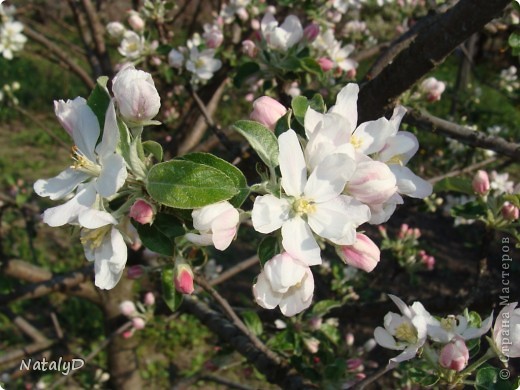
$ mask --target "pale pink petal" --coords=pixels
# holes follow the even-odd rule
[[[213,243],[213,235],[209,233],[198,234],[190,233],[185,233],[185,238],[189,241],[197,245],[202,246],[212,245]]]
[[[211,230],[215,220],[219,219],[220,215],[229,211],[230,210],[235,210],[233,206],[229,202],[225,201],[224,202],[220,202],[203,207],[202,208],[193,210],[192,215],[194,228],[200,231],[204,231]],[[237,219],[235,226],[238,221]]]
[[[312,273],[308,268],[306,274],[301,285],[297,287],[292,287],[283,297],[279,305],[282,314],[289,317],[297,314],[308,308],[312,302],[312,296],[314,289],[314,281]]]
[[[361,123],[353,134],[354,139],[359,143],[356,150],[367,155],[379,152],[383,149],[388,138],[392,136],[394,132],[394,126],[385,118],[383,117],[377,120]]]
[[[396,163],[405,164],[413,157],[419,148],[419,144],[416,137],[412,133],[401,131],[394,136],[387,139],[384,147],[379,154],[378,160],[390,163],[392,159],[399,159]]]

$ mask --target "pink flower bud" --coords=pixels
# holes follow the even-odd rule
[[[137,12],[133,11],[131,11],[129,16],[128,19],[128,23],[134,31],[138,32],[142,32],[144,30],[145,24],[144,20],[141,17]]]
[[[130,208],[129,217],[133,219],[140,224],[151,224],[154,219],[154,209],[151,204],[146,201],[142,199],[138,199]]]
[[[155,297],[153,293],[151,292],[147,292],[144,297],[144,299],[143,301],[146,306],[151,306],[155,304]]]
[[[319,25],[313,23],[307,26],[306,26],[303,32],[304,38],[309,42],[313,42],[317,37],[319,35],[320,29]]]
[[[252,40],[244,40],[242,43],[242,51],[248,56],[252,58],[256,57],[258,50],[255,44]]]
[[[287,111],[285,107],[277,101],[270,97],[266,96],[262,96],[253,102],[253,110],[250,115],[250,119],[258,122],[264,125],[270,129],[270,130],[274,130],[275,124]]]
[[[391,196],[395,194],[397,189],[395,176],[390,169],[385,163],[369,160],[371,161],[362,161],[358,163],[355,171],[348,183],[346,189],[349,195],[362,202],[369,205],[376,204],[381,204],[388,200]]]
[[[469,352],[467,346],[462,338],[456,338],[451,342],[445,345],[440,352],[439,359],[439,363],[442,367],[446,368],[460,372],[467,366],[469,358]]]
[[[473,190],[478,194],[481,195],[485,195],[490,189],[490,184],[489,177],[486,171],[480,170],[479,170],[474,177],[472,183]]]
[[[132,337],[134,332],[134,329],[129,329],[131,330],[127,330],[122,333],[122,337],[125,339],[128,339]]]
[[[145,271],[143,267],[139,265],[134,265],[136,266],[132,266],[127,269],[127,278],[132,280],[136,280],[140,278],[144,275]]]
[[[261,26],[260,23],[261,22],[257,19],[252,19],[251,22],[251,28],[256,31],[257,30],[259,30]]]
[[[353,358],[347,360],[347,369],[350,371],[363,371],[364,369],[363,365],[363,361],[359,358]]]
[[[322,57],[317,60],[317,61],[321,68],[324,72],[330,71],[334,66],[334,62],[330,59],[326,57]]]
[[[136,330],[140,330],[144,328],[146,324],[145,320],[143,318],[139,317],[136,317],[132,319],[132,325]]]
[[[192,294],[194,290],[194,275],[192,270],[188,263],[179,263],[175,266],[174,279],[174,283],[176,288],[178,292],[185,294]]]
[[[126,300],[122,302],[121,302],[119,306],[120,312],[127,317],[131,317],[136,314],[136,309],[135,305],[132,301]]]
[[[322,318],[320,317],[312,317],[309,321],[309,326],[311,330],[318,330],[321,328],[322,322]]]
[[[419,238],[421,237],[421,232],[419,228],[414,228],[413,230],[413,234],[414,238],[418,239]]]
[[[507,201],[506,201],[502,207],[501,212],[503,217],[507,220],[513,221],[519,219],[519,208]]]
[[[427,269],[427,270],[431,271],[434,269],[435,263],[435,258],[432,256],[426,256],[421,259],[421,260]]]
[[[156,116],[160,108],[160,97],[156,89],[152,78],[150,74],[143,71],[137,70],[132,66],[128,66],[124,68],[114,77],[113,82],[112,90],[120,112],[124,119],[132,124],[139,124],[150,120]]]
[[[355,79],[357,72],[356,68],[352,68],[346,72],[346,75],[347,79]]]
[[[241,8],[237,10],[236,13],[240,20],[245,21],[249,18],[249,15],[246,9],[245,8]]]
[[[338,254],[344,262],[352,266],[363,270],[370,273],[376,266],[380,259],[380,251],[377,245],[367,236],[361,233],[356,233],[356,242],[352,245],[343,246],[337,247]]]
[[[426,96],[427,100],[430,102],[434,102],[440,100],[441,96],[447,86],[444,82],[440,81],[433,77],[429,77],[422,82],[419,88]]]

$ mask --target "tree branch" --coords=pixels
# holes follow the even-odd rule
[[[26,24],[23,31],[26,36],[32,40],[45,47],[70,69],[73,73],[77,75],[89,89],[93,88],[95,84],[93,80],[83,68],[71,60],[69,55],[66,53],[58,46],[49,40],[44,36],[36,31],[32,29]]]
[[[418,128],[446,135],[449,137],[471,146],[492,150],[498,153],[520,161],[520,144],[509,142],[499,137],[490,136],[485,134],[431,115],[423,111],[413,110],[409,110],[403,120],[405,122]]]
[[[218,335],[221,339],[228,343],[241,354],[249,360],[260,372],[264,374],[269,382],[274,383],[287,390],[295,389],[293,390],[317,389],[317,386],[315,386],[303,378],[293,369],[286,364],[277,360],[272,359],[253,345],[249,339],[234,325],[224,318],[223,315],[209,308],[206,304],[191,297],[185,297],[181,309],[193,315],[197,318],[214,333]]]
[[[358,102],[359,116],[359,122],[376,119],[392,109],[400,95],[407,90],[424,75],[436,67],[458,46],[495,17],[501,13],[511,0],[461,0],[445,13],[435,17],[428,29],[421,29],[407,48],[403,50],[394,58],[392,62],[381,71],[378,76],[366,83],[361,89]]]

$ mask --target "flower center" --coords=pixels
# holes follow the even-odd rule
[[[415,344],[417,341],[417,333],[415,328],[410,324],[406,322],[401,323],[396,329],[395,333],[395,337],[400,341],[402,341],[411,344]]]
[[[101,167],[97,164],[94,163],[84,155],[75,144],[72,148],[72,152],[71,157],[74,161],[73,165],[71,165],[71,168],[81,171],[88,174],[92,176],[99,176],[101,171]]]
[[[452,316],[449,317],[441,319],[440,324],[443,329],[449,332],[449,331],[453,331],[456,327],[457,326],[457,322],[455,318]]]
[[[355,149],[359,149],[362,145],[363,143],[362,139],[354,135],[352,135],[350,141],[350,142],[353,146]]]
[[[293,209],[296,214],[301,216],[307,214],[311,213],[315,211],[316,207],[313,202],[303,198],[300,198],[293,203]]]
[[[403,161],[405,156],[403,155],[395,155],[387,161],[387,164],[397,164],[401,166],[404,166]]]
[[[81,243],[86,247],[88,247],[93,251],[99,247],[100,247],[105,237],[112,229],[112,225],[111,224],[95,229],[84,229],[82,235],[80,239]]]

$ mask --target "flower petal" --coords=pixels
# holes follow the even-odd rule
[[[383,149],[388,138],[392,136],[394,132],[394,126],[384,117],[374,121],[365,122],[359,125],[353,134],[353,137],[358,140],[359,144],[356,150],[367,155],[379,152]]]
[[[95,147],[100,134],[100,128],[98,120],[94,113],[88,105],[86,101],[84,101],[80,104],[76,104],[71,107],[70,117],[73,123],[72,132],[72,136],[75,144],[84,155],[91,161],[95,163],[97,161],[94,152]]]
[[[101,141],[96,148],[97,154],[102,157],[106,157],[114,153],[120,138],[119,133],[119,128],[117,123],[117,119],[115,110],[113,100],[111,100],[106,113],[103,134]]]
[[[82,189],[71,199],[67,202],[59,206],[47,209],[43,214],[43,221],[50,226],[55,227],[77,222],[78,215],[87,210],[95,203],[96,195],[94,186],[92,183],[86,186]]]
[[[113,289],[119,281],[123,273],[127,258],[127,247],[121,234],[117,229],[113,228],[110,234],[106,236],[100,247],[96,249],[95,254],[96,258],[95,263],[95,285],[102,289]]]
[[[303,191],[306,198],[310,199],[317,203],[326,202],[337,197],[344,189],[346,183],[356,170],[356,163],[352,158],[345,154],[333,154],[326,157],[312,172]]]
[[[185,233],[185,238],[189,241],[197,245],[202,246],[212,245],[213,243],[213,235],[209,233],[198,234],[190,233]]]
[[[115,194],[123,185],[128,175],[125,162],[122,156],[117,154],[112,154],[103,158],[101,162],[102,168],[99,176],[96,181],[96,188],[99,194],[103,197],[109,197]]]
[[[417,138],[412,133],[401,131],[394,136],[387,139],[384,147],[379,154],[378,160],[385,162],[389,162],[394,158],[398,159],[399,163],[405,165],[415,154],[419,148],[419,144]]]
[[[117,220],[109,213],[105,211],[94,209],[87,209],[79,215],[78,221],[81,226],[85,228],[91,229],[95,229],[111,224],[113,225],[117,224]]]
[[[349,83],[341,90],[337,96],[336,103],[331,109],[330,112],[338,114],[348,119],[351,125],[351,132],[355,129],[357,125],[358,116],[357,109],[357,103],[359,90],[359,86],[354,83]]]
[[[391,334],[385,329],[381,327],[377,327],[374,332],[374,337],[376,342],[381,346],[388,349],[396,350],[403,349],[398,347],[395,340]]]
[[[322,263],[320,252],[320,249],[307,223],[299,217],[295,217],[283,223],[282,228],[282,244],[284,248],[292,257],[301,261],[310,266],[317,265]]]
[[[433,188],[431,184],[413,173],[409,168],[405,167],[395,164],[391,164],[389,167],[396,177],[397,181],[398,192],[401,194],[416,198],[422,199],[427,197],[427,196],[431,195]]]
[[[281,184],[286,194],[293,196],[300,196],[303,192],[306,181],[307,175],[306,165],[304,157],[299,141],[295,132],[291,128],[289,130],[281,134],[278,139],[279,149],[279,159],[280,169],[282,176]]]
[[[89,178],[88,174],[76,170],[72,168],[67,168],[55,177],[50,179],[39,179],[34,184],[34,190],[39,196],[48,197],[52,200],[60,199],[72,192],[80,183]]]
[[[277,293],[272,290],[269,282],[266,277],[264,272],[259,274],[256,282],[253,286],[253,294],[255,298],[256,303],[262,307],[266,309],[274,309],[280,302],[282,298],[283,294]]]
[[[252,214],[252,221],[254,229],[259,232],[264,234],[272,232],[278,229],[282,226],[283,222],[288,220],[291,206],[286,199],[280,199],[270,195],[256,197],[253,207]]]
[[[265,263],[264,268],[265,275],[270,283],[272,290],[278,293],[283,293],[287,292],[289,288],[301,282],[308,267],[293,258],[287,253],[283,253],[273,257],[273,258]]]
[[[308,267],[302,283],[297,287],[293,287],[285,294],[283,296],[279,305],[282,314],[289,317],[297,314],[308,308],[311,305],[314,288],[314,281],[312,273]]]
[[[318,112],[310,107],[309,106],[305,114],[304,121],[304,125],[307,138],[310,140],[313,134],[320,126],[324,116],[324,114]]]

